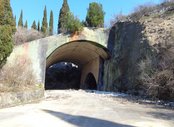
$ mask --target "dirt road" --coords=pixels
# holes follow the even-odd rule
[[[158,107],[154,105],[146,105],[134,103],[127,101],[123,99],[123,100],[118,97],[113,98],[106,95],[99,94],[87,93],[83,91],[46,91],[46,98],[42,102],[35,104],[30,104],[4,109],[0,109],[0,127],[174,127],[174,110],[171,110]]]

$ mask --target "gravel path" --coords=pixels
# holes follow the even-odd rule
[[[134,103],[118,97],[111,97],[108,95],[96,94],[92,93],[88,93],[84,91],[75,91],[70,90],[66,91],[46,91],[45,98],[42,102],[34,104],[30,104],[4,109],[0,109],[0,127],[174,127],[174,110],[165,109],[159,106],[154,105],[142,104]]]

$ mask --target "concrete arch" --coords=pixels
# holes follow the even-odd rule
[[[107,49],[108,35],[108,34],[107,30],[103,29],[98,29],[84,28],[84,30],[78,35],[70,36],[72,35],[67,34],[63,34],[55,35],[36,40],[26,43],[23,44],[15,47],[12,53],[8,59],[7,65],[12,66],[10,65],[17,61],[21,61],[19,66],[23,66],[25,62],[23,61],[25,61],[31,64],[30,65],[26,65],[26,67],[24,71],[30,68],[33,74],[33,80],[37,83],[35,84],[41,86],[39,85],[45,86],[45,78],[46,68],[53,64],[57,62],[66,61],[72,62],[77,64],[82,68],[82,72],[81,83],[83,84],[87,75],[90,71],[93,74],[96,80],[97,84],[102,84],[102,79],[103,63],[105,59],[109,58],[109,53]],[[82,84],[81,88],[85,88]]]
[[[94,76],[96,80],[97,85],[99,80],[100,67],[101,61],[102,61],[109,58],[109,54],[108,49],[96,42],[91,41],[87,40],[76,40],[74,41],[68,42],[56,48],[47,58],[46,62],[46,66],[47,68],[53,64],[60,62],[70,62],[74,63],[80,67],[82,71],[81,80],[81,88],[84,89],[85,89],[85,79],[88,73],[91,72]]]

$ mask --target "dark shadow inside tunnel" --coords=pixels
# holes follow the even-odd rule
[[[48,90],[55,90],[72,89],[76,89],[76,90],[80,89],[81,70],[79,66],[73,63],[67,62],[60,62],[55,64],[50,66],[50,67],[46,69],[45,84],[45,89]]]
[[[97,83],[93,74],[91,73],[89,73],[86,78],[85,83],[86,89],[93,90],[97,90]]]

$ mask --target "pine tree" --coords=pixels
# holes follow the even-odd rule
[[[21,9],[20,17],[18,22],[18,26],[23,27],[23,11]]]
[[[28,28],[28,24],[27,19],[24,26],[26,28]]]
[[[37,30],[40,31],[40,21],[38,21]]]
[[[53,35],[53,11],[51,9],[50,15],[49,28],[49,35]]]
[[[45,5],[43,20],[42,21],[42,25],[41,30],[45,35],[46,37],[48,25],[47,20],[47,10]]]
[[[94,2],[92,3],[90,3],[89,6],[86,18],[86,22],[89,28],[90,27],[103,27],[104,25],[104,14],[106,13],[104,13],[102,5],[98,3]]]
[[[66,18],[67,16],[70,12],[69,6],[67,0],[64,0],[62,7],[60,10],[59,16],[58,27],[57,34],[58,32],[58,34],[63,32],[64,33],[68,32],[67,31],[65,27],[66,22],[67,24],[67,19]]]
[[[31,27],[36,30],[37,30],[37,28],[35,20],[34,19],[32,26]]]

